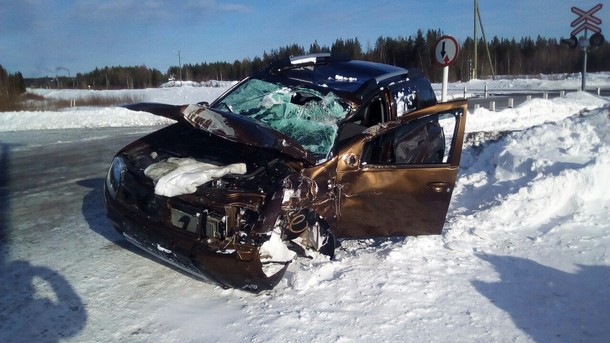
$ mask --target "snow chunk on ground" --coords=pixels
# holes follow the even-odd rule
[[[286,245],[281,238],[280,228],[276,227],[272,233],[269,240],[263,243],[259,250],[260,258],[263,265],[263,272],[269,277],[273,276],[282,269],[283,269],[286,263],[291,261],[296,257],[296,253],[288,249]]]

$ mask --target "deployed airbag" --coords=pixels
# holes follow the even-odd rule
[[[144,174],[155,182],[155,194],[169,197],[173,197],[178,195],[195,193],[197,187],[218,178],[230,173],[235,174],[245,174],[247,170],[245,163],[237,163],[224,166],[218,166],[213,164],[200,162],[192,158],[177,158],[171,157],[167,159],[150,165],[144,170]]]

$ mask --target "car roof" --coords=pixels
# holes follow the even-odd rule
[[[292,57],[274,63],[262,71],[275,75],[281,75],[291,79],[310,83],[316,86],[327,88],[335,92],[362,100],[375,93],[378,89],[398,80],[423,77],[422,73],[418,69],[412,68],[407,69],[386,64],[360,60],[352,60],[327,53],[321,53]]]

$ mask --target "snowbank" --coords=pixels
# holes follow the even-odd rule
[[[450,342],[610,342],[610,253],[610,177],[610,99],[576,91],[558,99],[529,101],[518,107],[495,113],[480,109],[469,115],[460,172],[442,235],[383,239],[343,240],[332,262],[319,256],[292,262],[282,282],[271,292],[255,295],[198,281],[134,253],[112,229],[105,216],[99,189],[102,179],[82,180],[93,175],[103,175],[106,161],[82,174],[64,167],[60,182],[52,186],[13,191],[9,194],[12,204],[6,215],[13,220],[6,232],[12,237],[5,259],[0,280],[0,329],[0,341],[41,341],[48,337],[68,337],[74,341],[187,342],[211,341],[234,342],[352,342],[371,341],[394,342],[417,341]],[[0,113],[0,129],[4,131],[113,125],[156,125],[157,117],[116,109],[80,109],[64,112]],[[179,90],[170,103],[180,103],[184,89],[163,89],[168,99],[174,90]],[[190,87],[200,91],[197,101],[212,100],[212,90]],[[275,240],[267,247],[270,255],[277,255]],[[61,291],[55,291],[50,285],[63,281]],[[149,97],[161,97],[156,89]],[[40,211],[30,210],[38,202]]]
[[[110,108],[99,108],[79,109],[55,112],[50,111],[46,112],[0,112],[0,131],[46,130],[53,129],[90,128],[111,127],[146,126],[165,125],[174,122],[166,118],[143,112],[136,112],[123,108]]]
[[[466,132],[519,130],[542,124],[549,121],[558,121],[573,115],[581,111],[593,109],[601,107],[608,103],[608,99],[584,92],[567,93],[564,97],[552,99],[553,100],[535,98],[525,102],[513,109],[508,109],[498,112],[490,111],[481,107],[475,110],[468,118],[466,128]]]
[[[215,99],[230,87],[235,82],[219,82],[213,86],[205,86],[198,84],[196,86],[192,84],[181,86],[171,86],[171,84],[167,84],[163,87],[159,88],[124,90],[95,90],[63,89],[59,90],[51,89],[28,89],[28,92],[50,99],[65,100],[76,100],[77,106],[79,100],[91,98],[129,98],[138,99],[139,102],[155,102],[179,105],[197,103],[203,101],[211,101]]]
[[[467,82],[457,82],[448,84],[448,92],[451,94],[460,94],[464,89],[481,92],[486,87],[490,90],[503,92],[536,91],[562,90],[571,91],[580,90],[582,81],[581,74],[570,74],[561,76],[553,75],[541,75],[534,77],[492,80],[490,79],[474,79]],[[607,87],[610,83],[610,72],[601,72],[597,73],[587,73],[587,89],[593,89],[600,87]],[[441,83],[433,84],[435,89],[441,89]]]

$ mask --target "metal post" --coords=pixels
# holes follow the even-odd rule
[[[446,102],[447,100],[447,92],[448,80],[449,68],[450,67],[447,66],[443,67],[443,72],[442,89],[442,93],[441,102]]]
[[[477,67],[478,61],[478,52],[477,31],[477,27],[478,17],[477,19],[478,11],[478,0],[474,0],[474,40],[473,38],[474,46],[474,51],[473,53],[474,57],[474,61],[472,73],[472,79],[477,79],[478,75]]]
[[[586,82],[587,64],[588,48],[586,47],[585,46],[584,51],[583,67],[582,76],[582,80],[581,91],[585,91],[586,89]],[[585,39],[587,35],[585,33]]]
[[[181,58],[181,53],[182,52],[178,51],[179,67],[179,79],[182,83],[182,75]]]
[[[582,49],[583,47],[584,55],[583,61],[582,78],[581,91],[586,91],[586,76],[587,70],[588,48],[588,31],[586,28],[584,31],[584,36],[579,39],[579,45]]]

